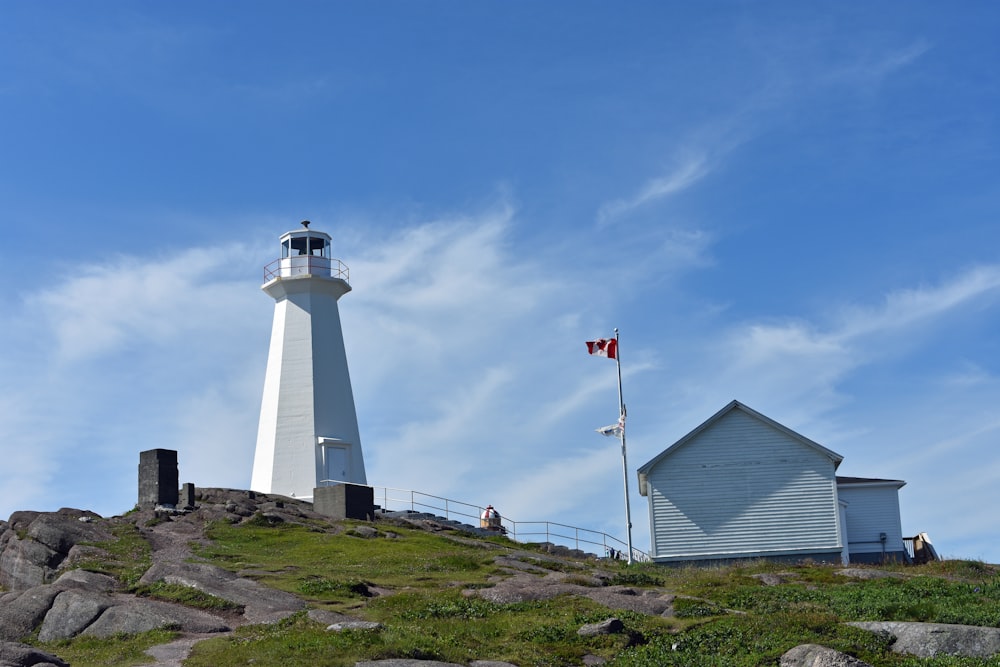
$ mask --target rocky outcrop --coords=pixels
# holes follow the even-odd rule
[[[774,573],[768,572],[766,573],[759,573],[749,575],[753,578],[756,579],[766,586],[778,586],[797,578],[794,573],[786,572]]]
[[[584,637],[596,636],[597,635],[618,634],[624,632],[625,627],[621,620],[617,618],[608,618],[603,621],[584,625],[579,628],[577,634]]]
[[[45,615],[37,638],[43,642],[71,638],[82,632],[101,616],[103,612],[114,604],[113,597],[103,594],[84,591],[69,590],[60,592],[54,599],[52,606]]]
[[[871,667],[870,664],[848,655],[826,647],[814,644],[804,644],[791,649],[781,656],[779,663],[780,667]]]
[[[7,541],[3,553],[0,557],[0,586],[15,591],[23,590],[43,584],[54,572],[59,563],[64,558],[44,545],[29,539],[20,539],[16,535]]]
[[[331,632],[341,632],[347,630],[379,630],[383,628],[382,624],[377,622],[357,620],[352,620],[348,621],[344,621],[331,624],[326,629]]]
[[[69,664],[55,656],[39,650],[34,647],[24,644],[14,642],[0,641],[0,666],[5,667],[69,667]]]
[[[105,638],[120,634],[132,634],[158,629],[177,629],[185,632],[202,633],[214,633],[225,632],[231,629],[227,623],[218,617],[203,611],[165,602],[122,595],[115,606],[110,607],[82,631],[82,635]]]
[[[849,578],[863,580],[890,578],[904,579],[908,576],[903,573],[873,568],[864,568],[854,567],[837,570],[834,574]]]
[[[0,586],[10,591],[20,591],[51,582],[76,545],[85,542],[99,542],[111,539],[111,533],[103,523],[93,520],[101,517],[91,512],[65,508],[54,513],[16,512],[11,516],[8,527],[0,536]]]
[[[528,571],[520,571],[510,567],[510,557],[502,556],[497,559],[513,572],[512,576],[496,582],[492,587],[468,590],[462,593],[467,596],[475,596],[493,602],[503,604],[552,599],[561,595],[576,595],[588,598],[612,610],[627,610],[649,615],[669,617],[674,615],[673,606],[675,595],[653,590],[641,590],[625,586],[604,586],[599,578],[590,578],[558,572],[552,572],[540,567],[529,565]]]
[[[193,557],[189,543],[203,539],[203,527],[208,520],[253,520],[267,510],[276,522],[297,522],[318,517],[305,504],[243,491],[214,489],[203,498],[204,512],[192,516],[149,509],[129,515],[127,519],[104,520],[94,513],[66,508],[53,513],[15,512],[7,522],[0,522],[0,584],[7,592],[0,593],[0,640],[15,642],[37,631],[40,641],[52,641],[82,635],[104,637],[170,627],[186,633],[208,634],[229,631],[232,624],[274,622],[306,607],[296,596],[269,588],[210,564],[186,562]],[[134,523],[151,546],[153,563],[141,583],[165,582],[195,588],[233,603],[244,612],[231,611],[224,616],[168,602],[138,597],[124,592],[116,579],[106,575],[72,568],[85,560],[108,555],[95,544],[113,540],[110,521]]]
[[[37,628],[39,639],[45,641],[71,638],[80,634],[101,637],[140,632],[156,629],[172,628],[188,632],[215,633],[230,630],[228,623],[221,618],[203,611],[165,602],[151,600],[114,592],[116,585],[112,578],[96,573],[73,571],[66,573],[55,582],[5,594],[0,599],[0,640],[15,641],[27,636]]]
[[[276,621],[304,608],[305,604],[295,595],[264,586],[252,580],[239,577],[234,573],[209,564],[184,562],[167,562],[154,564],[139,581],[144,584],[161,581],[193,588],[243,607],[245,621],[255,623]]]
[[[25,591],[17,591],[0,595],[0,641],[17,641],[28,635],[41,623],[51,607],[56,596],[62,591],[58,588],[48,585],[31,588]]]
[[[896,639],[891,647],[894,652],[925,658],[941,655],[962,656],[976,658],[988,658],[1000,654],[1000,628],[934,623],[900,622],[851,622],[850,625],[874,632],[886,632]]]
[[[319,609],[312,609],[307,612],[307,617],[314,622],[327,626],[338,623],[354,620],[352,617],[335,612]]]
[[[54,628],[74,621],[66,620],[67,608],[72,607],[75,614],[85,615],[83,609],[78,607],[79,599],[93,597],[99,600],[107,598],[109,593],[115,589],[117,583],[110,577],[96,573],[73,570],[65,573],[52,584],[41,585],[22,591],[15,591],[0,595],[0,640],[15,641],[29,634],[44,621],[61,595],[71,591],[80,593],[76,597],[68,597],[59,606],[59,621],[53,618]]]

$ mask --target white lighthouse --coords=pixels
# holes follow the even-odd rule
[[[331,236],[308,228],[310,222],[304,221],[303,229],[287,232],[280,237],[281,257],[266,267],[262,289],[276,301],[251,483],[251,490],[311,500],[314,488],[338,481],[366,484],[366,476],[338,306],[338,298],[350,291],[348,268],[340,260],[331,258]]]

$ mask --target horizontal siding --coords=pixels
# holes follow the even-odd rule
[[[865,553],[881,553],[882,547],[879,538],[879,533],[886,533],[887,540],[885,548],[887,552],[904,551],[901,528],[897,489],[885,487],[861,487],[847,485],[839,488],[839,498],[848,503],[846,510],[847,538],[850,552],[854,554]]]
[[[811,549],[826,550],[839,548],[833,463],[827,456],[739,410],[734,410],[682,447],[657,463],[648,473],[654,553],[658,557],[730,554]]]

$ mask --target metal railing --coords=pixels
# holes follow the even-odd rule
[[[302,255],[276,259],[264,267],[264,282],[266,283],[276,278],[289,277],[300,275],[313,275],[338,278],[349,283],[349,267],[340,260],[310,255]]]
[[[613,556],[618,553],[623,560],[629,546],[620,539],[599,531],[548,521],[517,521],[501,515],[501,525],[507,537],[520,543],[547,543],[583,551],[593,550],[600,556]],[[485,507],[417,491],[386,487],[373,487],[375,502],[384,511],[409,511],[441,516],[448,520],[458,520],[477,528]],[[632,561],[650,562],[649,554],[632,547]],[[323,479],[322,485],[348,483]]]
[[[512,529],[507,530],[514,540],[527,543],[540,542],[557,544],[564,543],[571,543],[575,549],[585,551],[590,547],[600,547],[599,554],[614,556],[624,559],[629,545],[619,539],[602,532],[549,521],[524,521],[520,522],[509,520]],[[632,547],[632,560],[640,562],[647,562],[651,559],[646,553]],[[532,539],[542,536],[544,540]],[[506,524],[508,520],[502,518],[502,522]]]

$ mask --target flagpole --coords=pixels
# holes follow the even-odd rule
[[[632,527],[630,515],[630,508],[628,484],[628,475],[626,449],[626,440],[623,419],[625,415],[625,405],[623,401],[620,356],[619,331],[617,327],[614,330],[616,343],[615,356],[617,365],[618,379],[618,389],[620,414],[620,422],[622,426],[620,433],[624,488],[626,521],[627,525],[627,541],[628,553],[627,562],[630,566],[633,562],[632,535],[631,531]]]

